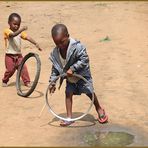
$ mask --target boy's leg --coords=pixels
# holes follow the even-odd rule
[[[73,95],[77,92],[77,88],[76,84],[68,82],[69,81],[66,81],[66,85],[65,96],[66,96],[65,100],[67,113],[67,117],[70,118],[72,117],[72,106],[73,100],[72,99]]]
[[[66,93],[66,96],[65,101],[67,114],[67,118],[72,118],[72,102],[73,104],[72,99],[73,93]],[[75,122],[73,121],[61,121],[60,126],[68,126],[72,124],[73,123]]]
[[[66,82],[66,86],[65,95],[65,102],[66,106],[67,116],[68,118],[72,118],[72,105],[73,101],[72,98],[74,94],[75,90],[76,92],[76,88],[75,84],[71,83],[70,84],[67,80]],[[72,124],[73,123],[75,122],[73,121],[63,121],[59,124],[62,126],[68,126]]]
[[[9,79],[14,73],[16,69],[15,67],[15,63],[13,57],[11,56],[5,55],[5,64],[6,70],[4,74],[4,76],[2,80],[3,83],[8,84],[6,83],[10,80]]]
[[[102,109],[97,98],[96,94],[94,92],[94,105],[96,110],[98,114],[99,121],[100,123],[104,123],[107,122],[108,118],[106,114],[105,113],[104,109]],[[86,94],[91,100],[92,100],[92,94]]]
[[[102,109],[97,98],[96,94],[94,92],[94,105],[97,112],[97,113],[101,112],[101,108]],[[92,94],[86,94],[91,100],[92,100]]]
[[[27,67],[24,63],[24,65],[21,73],[21,77],[24,83],[24,85],[26,85],[30,83],[30,79]],[[23,57],[21,54],[18,58],[17,66],[18,65],[21,63],[21,62],[23,58]]]
[[[27,66],[24,64],[21,75],[21,77],[24,83],[24,85],[26,85],[30,83],[30,77],[28,71]]]
[[[68,118],[72,118],[72,106],[73,100],[72,99],[73,93],[66,93],[66,97],[65,100],[66,106],[67,116]]]

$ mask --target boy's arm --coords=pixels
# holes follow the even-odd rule
[[[7,36],[11,37],[9,38],[14,37],[18,35],[22,32],[26,30],[27,30],[27,26],[25,26],[15,32],[8,33],[10,34]]]
[[[59,74],[58,70],[53,66],[55,65],[52,65],[51,73],[50,77],[49,82],[53,82],[54,85],[56,82],[57,81],[53,81]]]
[[[56,82],[58,80],[55,80],[57,76],[58,74],[59,76],[59,72],[54,68],[54,65],[52,65],[52,69],[51,74],[49,81],[50,85],[49,87],[49,91],[50,93],[54,93],[56,89]],[[55,81],[53,81],[54,79]]]
[[[25,38],[25,40],[27,40],[33,44],[38,48],[38,50],[42,51],[42,50],[37,42],[33,39],[27,35]]]
[[[76,60],[78,61],[74,63],[70,68],[71,69],[67,71],[69,72],[70,74],[72,70],[73,73],[79,70],[85,68],[83,67],[88,66],[89,62],[89,58],[87,52],[86,53],[86,48],[84,46],[80,46],[82,47],[78,49],[76,54],[78,55],[76,55],[78,60]]]

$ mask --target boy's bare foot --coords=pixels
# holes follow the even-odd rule
[[[67,127],[65,126],[69,126],[75,122],[73,121],[66,121],[62,120],[60,124],[60,126]]]

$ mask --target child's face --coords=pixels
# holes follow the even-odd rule
[[[10,28],[11,30],[15,32],[16,31],[19,29],[21,22],[21,20],[17,17],[13,17],[11,21],[9,22]]]
[[[53,40],[57,47],[61,49],[62,50],[64,50],[68,48],[69,42],[69,35],[65,35],[64,33],[61,33],[56,36],[53,36]]]

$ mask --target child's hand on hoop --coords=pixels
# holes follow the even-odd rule
[[[50,94],[55,92],[56,88],[55,85],[50,85],[49,88],[49,92]]]
[[[67,76],[71,77],[73,75],[73,71],[70,69],[68,69],[66,73],[67,73]]]

